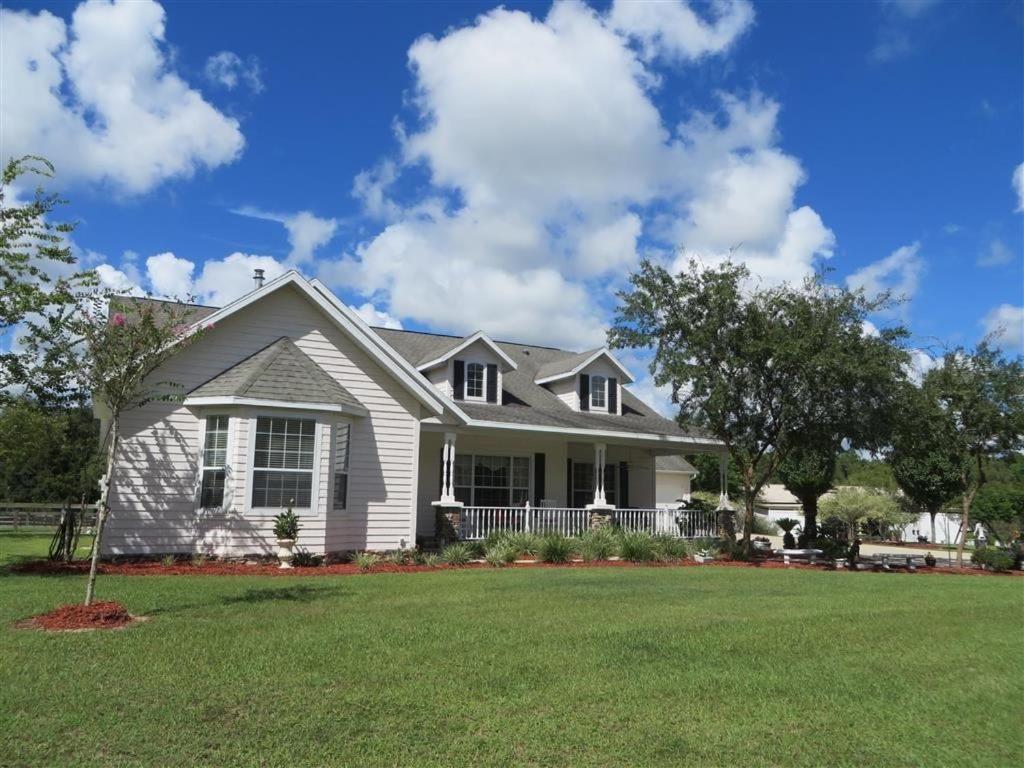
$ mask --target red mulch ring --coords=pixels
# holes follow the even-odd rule
[[[140,619],[131,615],[121,604],[113,601],[99,601],[87,606],[82,604],[64,605],[48,613],[32,617],[17,624],[21,628],[32,628],[50,631],[77,631],[97,629],[121,629]]]
[[[362,571],[353,563],[332,563],[319,566],[282,569],[273,561],[252,562],[226,561],[207,559],[198,564],[183,559],[167,566],[157,560],[140,559],[100,563],[100,574],[133,576],[142,575],[164,576],[171,575],[297,576],[324,575],[355,575],[369,573],[414,573],[430,571],[490,568],[486,563],[476,562],[463,566],[440,565],[436,566],[379,563],[367,571]],[[578,561],[562,564],[517,562],[509,567],[518,568],[601,568],[614,567],[631,568],[688,567],[823,570],[823,564],[794,563],[788,564],[774,560],[737,561],[719,560],[702,564],[688,559],[680,562],[662,563],[658,562],[642,563],[615,560],[586,563]],[[87,562],[67,563],[45,560],[21,562],[10,569],[15,572],[38,575],[86,574],[90,568]],[[935,568],[919,567],[915,573],[925,574],[972,575],[983,576],[1024,576],[1022,572],[999,573],[973,568]],[[892,573],[904,573],[905,571],[893,569]]]

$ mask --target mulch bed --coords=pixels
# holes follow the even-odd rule
[[[184,560],[166,566],[159,560],[136,560],[100,563],[99,573],[109,575],[144,576],[192,575],[231,576],[255,576],[356,575],[370,573],[414,573],[432,571],[490,568],[486,563],[474,562],[464,566],[397,565],[389,563],[377,564],[367,571],[362,571],[353,563],[332,563],[318,566],[281,569],[273,562],[249,563],[209,559],[197,564]],[[824,570],[824,564],[793,563],[789,564],[774,560],[737,561],[721,560],[701,564],[691,560],[668,563],[637,563],[616,560],[587,563],[576,561],[563,564],[541,563],[519,561],[507,567],[516,568],[651,568],[690,567]],[[12,572],[39,575],[52,575],[87,574],[89,567],[87,562],[65,563],[34,559],[11,567]],[[982,576],[1024,576],[1024,572],[996,573],[975,568],[919,567],[916,572],[920,574],[973,575]],[[902,569],[891,572],[903,573]]]
[[[51,612],[32,617],[17,623],[18,628],[35,629],[50,631],[81,631],[99,629],[122,629],[141,619],[132,615],[119,603],[111,601],[97,601],[88,606],[81,604],[61,606]]]

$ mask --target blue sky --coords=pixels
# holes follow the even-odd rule
[[[907,301],[891,321],[907,322],[919,347],[975,342],[993,328],[1009,351],[1020,351],[1024,309],[1024,238],[1019,169],[1024,158],[1024,7],[1019,2],[695,3],[506,3],[501,11],[487,3],[246,4],[152,3],[87,3],[6,3],[0,26],[3,59],[0,155],[44,154],[59,164],[56,185],[70,200],[78,252],[113,285],[169,293],[187,290],[217,304],[247,289],[252,265],[322,277],[370,320],[462,334],[481,327],[498,337],[575,347],[599,344],[624,275],[644,255],[672,263],[680,246],[712,263],[731,250],[766,282],[798,278],[823,265],[837,282],[905,292]]]

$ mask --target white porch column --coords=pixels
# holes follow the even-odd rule
[[[724,453],[720,455],[719,465],[720,487],[720,499],[718,507],[719,510],[729,510],[730,508],[728,497],[727,473],[728,469],[728,454]]]
[[[454,491],[454,479],[453,475],[454,469],[456,435],[454,432],[446,432],[444,436],[444,441],[442,453],[442,482],[440,503],[445,504],[449,504],[455,502]]]
[[[603,443],[595,443],[595,459],[594,463],[595,483],[595,492],[593,505],[599,507],[607,506],[605,490],[606,445]]]

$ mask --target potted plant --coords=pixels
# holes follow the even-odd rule
[[[281,569],[292,568],[293,550],[300,527],[298,517],[293,511],[291,505],[295,502],[291,499],[288,508],[284,511],[275,516],[273,529],[278,545],[278,557]]]
[[[783,541],[783,549],[796,549],[796,541],[791,531],[799,524],[798,520],[791,518],[782,518],[776,521],[776,525],[784,532]]]
[[[931,552],[928,552],[924,560],[926,566],[930,568],[935,567],[937,560]]]
[[[698,563],[712,562],[714,559],[714,554],[711,548],[707,547],[696,551],[693,556],[693,559]]]

